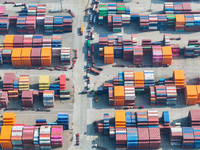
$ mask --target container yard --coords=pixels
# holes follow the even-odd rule
[[[25,1],[21,0],[9,1],[0,3],[0,116],[0,148],[5,149],[43,149],[76,150],[103,149],[107,150],[138,149],[199,149],[200,95],[200,42],[199,31],[200,5],[198,1],[172,0],[89,0],[85,1],[71,0]]]

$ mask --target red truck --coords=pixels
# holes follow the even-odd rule
[[[90,70],[96,74],[99,75],[100,73],[101,72],[91,67]]]
[[[71,16],[75,18],[75,16],[69,8],[68,12],[72,15]]]
[[[89,30],[88,36],[88,40],[92,39],[91,38],[91,32]]]

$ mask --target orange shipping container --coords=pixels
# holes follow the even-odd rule
[[[114,47],[104,47],[104,63],[107,64],[113,64],[114,62]]]
[[[197,103],[197,99],[198,97],[197,92],[196,85],[186,85],[185,88],[185,97],[186,105],[195,105]]]
[[[25,66],[31,66],[31,52],[32,48],[22,48],[22,55],[21,53],[22,61],[22,65]]]
[[[2,126],[1,129],[0,142],[2,149],[12,149],[11,138],[12,126]]]
[[[51,66],[52,55],[51,48],[45,48],[47,47],[43,48],[42,47],[41,56],[41,60],[42,66]]]
[[[197,99],[197,103],[200,103],[200,85],[198,85],[196,86],[197,90],[197,95],[198,95]]]
[[[22,50],[21,48],[14,48],[12,51],[11,59],[13,67],[18,67],[22,66],[21,58],[21,54]]]
[[[14,36],[15,35],[5,35],[4,42],[4,48],[13,48]]]

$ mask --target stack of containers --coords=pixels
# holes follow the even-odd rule
[[[130,46],[128,45],[123,45],[123,59],[127,61],[129,61],[133,60],[133,49],[132,42]]]
[[[41,48],[32,48],[31,53],[31,66],[41,66]]]
[[[185,86],[185,90],[184,94],[185,92],[185,97],[186,105],[193,105],[197,104],[198,95],[197,94],[197,90],[195,85],[187,85]]]
[[[131,37],[132,41],[132,44],[133,46],[137,46],[137,34],[132,34]]]
[[[33,107],[33,95],[32,91],[22,91],[22,106],[25,107]]]
[[[112,18],[113,28],[113,32],[121,32],[122,24],[122,16],[120,15],[113,15]]]
[[[163,57],[162,64],[165,65],[171,65],[172,61],[172,51],[171,47],[165,47],[167,46],[163,47],[162,46],[162,51]]]
[[[9,20],[8,15],[4,14],[5,15],[0,15],[0,33],[3,34],[8,34],[9,26]]]
[[[41,60],[42,66],[51,66],[52,56],[51,48],[45,47],[43,47],[41,51]]]
[[[177,99],[177,91],[175,86],[166,86],[167,97],[167,101],[166,104],[169,105],[176,105]]]
[[[7,107],[8,105],[9,100],[8,99],[8,94],[9,93],[0,91],[0,105],[3,107]]]
[[[194,132],[192,127],[182,127],[183,138],[182,147],[182,148],[186,148],[189,149],[193,148],[194,144],[194,133],[192,132]]]
[[[166,3],[164,4],[164,8],[165,14],[188,14],[193,12],[190,11],[192,11],[191,7],[191,3],[183,3],[179,2],[181,3],[175,2],[177,3],[170,2],[172,3]],[[198,13],[199,12],[195,12],[193,13]]]
[[[3,113],[3,126],[14,126],[16,123],[16,117],[15,113],[11,112],[7,113]]]
[[[36,17],[34,16],[27,16],[26,19],[26,33],[29,34],[35,34],[36,32]]]
[[[44,25],[44,29],[45,33],[53,33],[53,25],[54,17],[52,16],[45,16]]]
[[[134,72],[132,71],[124,71],[124,86],[128,86],[126,87],[130,86],[134,86]]]
[[[114,17],[112,15],[108,15],[108,31],[113,31],[113,22],[111,21],[113,21],[112,17]],[[103,24],[103,21],[102,23],[100,19],[102,18],[99,18],[99,19],[99,24]],[[101,17],[100,15],[99,17]]]
[[[200,127],[200,110],[190,110],[188,116],[188,121],[190,126],[193,127]]]
[[[185,24],[185,19],[184,15],[180,14],[179,15],[175,15],[176,17],[175,31],[178,32],[184,32]]]
[[[176,22],[176,18],[175,14],[168,14],[166,15],[167,17],[167,27],[169,28],[173,28],[174,27]]]
[[[19,80],[19,90],[20,92],[25,90],[29,90],[29,85],[30,87],[29,83],[30,85],[30,80],[29,75],[20,75]]]
[[[41,128],[36,126],[34,132],[34,140],[33,138],[34,144],[34,148],[36,149],[40,149],[39,140],[39,129]]]
[[[185,82],[184,70],[174,70],[173,73],[173,81],[175,82],[175,86],[178,87],[182,88],[183,86],[184,88]]]
[[[149,132],[148,128],[138,128],[138,137],[139,141],[138,145],[138,149],[148,149],[149,147],[149,143],[150,137],[149,136]]]
[[[37,14],[37,5],[30,5],[28,6],[27,15],[30,16],[36,16]]]
[[[109,134],[109,115],[110,114],[106,113],[104,115],[104,122],[103,120],[104,128],[104,134],[107,135]]]
[[[40,75],[39,80],[39,90],[49,90],[50,82],[50,76],[48,75]]]
[[[144,83],[145,87],[154,86],[154,71],[152,70],[144,70]]]
[[[54,107],[54,91],[52,90],[47,90],[49,91],[46,90],[44,91],[43,92],[43,106],[46,107]]]
[[[152,46],[152,65],[155,66],[162,66],[163,57],[162,48],[161,46]]]
[[[110,126],[109,129],[109,138],[114,139],[115,137],[115,127],[114,126]]]
[[[107,6],[108,11],[108,15],[112,15],[117,13],[117,7],[116,3],[108,3]]]
[[[131,19],[130,15],[122,15],[122,26],[129,26],[130,24]]]
[[[24,126],[13,126],[12,129],[11,138],[11,142],[14,150],[15,149],[23,149],[22,137],[23,129]]]
[[[115,126],[116,130],[118,128],[126,128],[126,116],[125,111],[115,111]]]
[[[164,34],[164,45],[166,46],[170,46],[170,38],[169,34]]]
[[[42,46],[43,42],[42,44],[43,35],[38,35],[40,34],[36,35],[33,35],[33,47],[42,47]]]
[[[61,16],[54,16],[54,32],[57,33],[63,33],[63,17]]]
[[[131,112],[126,112],[126,127],[131,127]]]
[[[57,122],[58,125],[62,125],[63,126],[63,130],[68,130],[69,128],[69,117],[68,113],[58,113]]]
[[[58,34],[54,34],[52,37],[52,51],[58,51],[56,50],[61,51],[62,43],[62,35]]]
[[[114,106],[114,88],[112,87],[108,87],[108,92],[109,102],[109,106]]]
[[[9,91],[13,90],[13,84],[15,76],[15,73],[6,73],[4,74],[3,85],[3,90],[5,91]]]
[[[19,89],[19,78],[14,78],[13,86],[14,90],[14,91],[18,91]]]
[[[14,100],[18,99],[19,93],[17,89],[16,90],[10,91],[8,91],[8,99],[10,100]]]
[[[180,146],[182,143],[182,139],[183,135],[182,132],[182,128],[180,127],[171,127],[170,130],[170,145],[173,146]]]
[[[179,57],[180,48],[179,44],[170,44],[170,45],[172,49],[172,56],[175,57]]]
[[[10,16],[9,19],[9,24],[13,26],[16,26],[16,24],[18,16]]]
[[[198,47],[190,46],[186,46],[184,49],[184,56],[188,58],[197,58],[199,55],[199,50],[200,48]]]
[[[118,79],[119,83],[117,84],[122,85],[124,84],[124,76],[123,72],[118,72]]]
[[[51,126],[41,126],[40,129],[39,142],[41,150],[42,149],[51,149]]]
[[[4,50],[0,49],[0,65],[4,64],[3,63],[2,53],[3,51]]]
[[[156,91],[155,89],[156,93],[156,103],[154,104],[159,105],[166,105],[167,99],[167,94],[166,87],[164,86],[155,86]]]
[[[125,95],[124,90],[124,86],[114,86],[114,106],[124,106],[124,101]]]
[[[134,106],[135,104],[135,97],[136,99],[135,92],[135,87],[133,86],[124,86],[124,105],[127,106]]]
[[[137,125],[136,112],[131,112],[131,123],[132,127],[136,127]]]
[[[170,124],[169,116],[169,112],[167,111],[163,111],[162,117],[163,119],[163,124],[164,128],[161,129],[161,134],[169,134]]]
[[[140,22],[140,31],[144,32],[149,30],[149,16],[147,15],[141,15],[139,16]]]
[[[51,144],[52,148],[61,147],[63,146],[63,126],[59,125],[55,125],[51,127]]]
[[[70,16],[63,16],[63,31],[66,32],[72,32],[72,17]]]
[[[12,126],[2,126],[1,129],[0,139],[1,138],[0,144],[2,149],[12,149],[13,147],[12,148],[11,138]]]
[[[99,58],[103,59],[104,57],[104,46],[107,46],[108,44],[108,36],[106,35],[99,35]]]
[[[200,138],[199,140],[200,132],[200,127],[193,127],[194,137],[194,144],[193,148],[195,149],[199,149],[200,147]]]
[[[127,149],[137,149],[138,147],[138,129],[136,128],[127,128]]]
[[[21,54],[21,58],[22,66],[29,66],[30,68],[31,64],[31,50],[33,49],[29,48],[23,48]]]
[[[146,127],[148,127],[148,112],[146,111],[137,111],[137,126]]]
[[[24,126],[23,131],[22,142],[23,140],[23,148],[26,149],[34,149],[33,138],[34,140],[34,131],[35,127],[33,126]]]
[[[37,7],[37,24],[40,25],[44,25],[44,21],[46,10],[46,4],[38,4]]]
[[[114,48],[112,47],[104,47],[104,64],[113,64],[114,62]]]
[[[158,128],[148,128],[149,132],[149,141],[150,139],[149,144],[149,149],[159,149],[161,144],[161,142],[160,129]]]
[[[47,37],[44,37],[42,43],[43,43],[43,47],[52,47],[52,39]]]
[[[68,90],[66,90],[66,76],[65,75],[61,75],[60,78],[60,98],[62,99],[66,99],[70,98],[70,91]]]
[[[71,49],[68,47],[62,47],[61,50],[60,54],[58,55],[60,55],[61,63],[62,64],[70,64],[70,57]]]
[[[127,137],[126,128],[116,128],[116,132],[115,130],[116,134],[116,138],[115,136],[116,141],[115,146],[117,148],[121,148],[121,149],[125,148],[126,150],[127,146]]]
[[[142,65],[143,63],[143,50],[142,46],[134,46],[133,49],[133,64],[136,65]]]
[[[18,16],[16,25],[17,29],[17,32],[20,33],[26,33],[26,16]]]
[[[158,16],[156,15],[151,15],[153,14],[149,15],[149,31],[154,31],[158,30]]]
[[[33,35],[24,35],[23,46],[26,47],[32,47],[33,39]]]
[[[103,24],[103,17],[108,15],[108,8],[107,4],[99,4],[98,8],[99,16],[98,21],[99,19],[99,24]]]
[[[134,74],[135,80],[134,78],[135,87],[136,91],[144,91],[145,86],[144,85],[144,72],[134,72]]]
[[[0,9],[0,16],[4,15],[5,11],[5,6],[1,6]]]
[[[11,59],[12,49],[3,49],[2,54],[3,64],[7,64],[11,63]]]
[[[22,49],[20,48],[13,48],[12,51],[11,59],[13,67],[21,67],[22,65],[21,57],[21,53]]]
[[[153,111],[148,111],[148,127],[158,127],[159,124],[159,120],[158,111],[154,110],[156,111],[151,110]]]
[[[151,46],[151,39],[143,39],[142,42],[142,46],[144,54],[151,54],[152,49]]]
[[[166,30],[167,26],[167,16],[164,14],[158,14],[158,30],[162,31]]]

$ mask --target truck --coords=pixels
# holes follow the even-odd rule
[[[75,18],[75,16],[69,8],[68,12],[72,15],[71,16]]]
[[[93,14],[91,14],[90,17],[90,22],[92,25],[93,18]]]
[[[83,25],[81,25],[80,32],[82,36],[83,34]]]
[[[90,70],[96,74],[99,75],[100,73],[101,72],[97,70],[91,67],[90,66]]]

